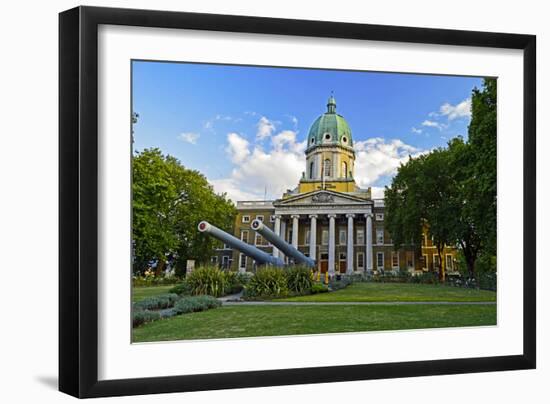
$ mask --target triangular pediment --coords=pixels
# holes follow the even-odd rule
[[[370,204],[371,201],[344,193],[324,190],[315,191],[298,195],[282,200],[275,201],[272,205],[281,207],[286,206],[322,205],[361,205]]]

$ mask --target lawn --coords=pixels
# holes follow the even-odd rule
[[[227,306],[203,312],[192,313],[150,323],[133,329],[133,342],[242,337],[308,334],[429,328],[496,325],[496,304],[478,305],[420,305],[353,305],[330,306],[325,305],[303,306]]]
[[[136,302],[145,298],[158,295],[169,293],[169,290],[175,285],[163,285],[159,286],[151,286],[137,287],[133,287],[132,294],[132,302]]]
[[[281,301],[327,302],[390,302],[394,301],[413,302],[432,302],[437,301],[460,302],[492,302],[496,301],[496,292],[439,285],[412,284],[404,283],[385,283],[364,282],[353,284],[344,289],[333,292],[302,296],[276,300]]]

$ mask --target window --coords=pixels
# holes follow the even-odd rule
[[[394,252],[396,251],[392,252],[392,267],[395,268],[399,268],[399,252]]]
[[[378,221],[383,221],[384,219],[384,214],[382,213],[376,213],[375,216],[375,220]]]
[[[324,162],[324,176],[326,177],[330,177],[331,175],[331,161],[330,159],[326,159]]]
[[[248,215],[243,215],[242,218],[242,223],[249,223],[250,221],[250,216]]]
[[[362,269],[363,267],[364,269],[364,253],[360,252],[361,253],[357,253],[357,267]]]
[[[328,230],[324,229],[323,231],[322,229],[322,234],[321,241],[322,245],[328,245],[329,234]]]
[[[246,268],[246,262],[247,256],[241,253],[239,256],[239,268],[244,269]]]
[[[379,269],[383,269],[384,267],[384,253],[382,252],[377,252],[377,268]]]
[[[288,232],[288,240],[286,240],[290,243],[292,243],[293,237],[293,232],[291,228]]]
[[[340,229],[339,232],[339,244],[342,245],[346,245],[346,230],[344,229]]]
[[[447,254],[446,257],[446,271],[448,272],[453,271],[453,258],[451,254]]]
[[[263,222],[264,220],[264,215],[258,215],[257,214],[256,219]]]
[[[383,245],[384,243],[384,230],[382,229],[377,229],[376,232],[376,243],[379,245]]]
[[[223,249],[226,250],[231,249],[231,247],[224,243]]]
[[[347,170],[348,170],[347,162],[342,162],[342,174],[341,176],[345,178],[348,178],[348,174]]]
[[[248,243],[248,230],[242,230],[241,233],[241,241],[243,241],[247,243]]]
[[[345,261],[346,259],[346,253],[340,253],[339,256],[339,260],[341,261]]]
[[[261,246],[263,244],[262,239],[263,239],[261,235],[257,233],[255,233],[255,239],[254,244],[257,246]]]
[[[304,243],[305,245],[309,245],[310,243],[310,231],[308,228],[305,233],[305,238]]]
[[[358,245],[362,245],[365,243],[364,234],[364,230],[362,229],[357,229],[356,236],[356,242]]]
[[[223,256],[222,259],[222,267],[224,268],[228,268],[229,266],[229,256]]]
[[[423,268],[426,272],[428,269],[428,255],[424,254],[423,255]]]
[[[275,222],[275,215],[270,215],[270,221],[271,223]]]
[[[414,268],[414,252],[412,251],[407,251],[406,253],[407,267],[410,268]]]
[[[314,175],[314,162],[311,162],[310,165],[309,174],[309,178],[312,179],[313,179]]]
[[[218,261],[218,257],[216,256],[211,256],[211,263],[215,265],[216,265]]]

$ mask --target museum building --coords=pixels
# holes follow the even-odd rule
[[[405,270],[416,274],[431,270],[437,270],[442,264],[447,274],[457,270],[455,247],[445,247],[440,264],[436,248],[424,233],[421,249],[405,248],[395,250],[391,238],[384,225],[385,214],[384,199],[372,199],[370,188],[364,189],[359,187],[354,180],[354,170],[355,154],[351,129],[344,117],[336,113],[336,100],[331,95],[327,104],[327,111],[316,119],[309,130],[306,151],[306,167],[297,187],[284,193],[280,199],[269,201],[238,201],[236,218],[234,226],[234,236],[264,251],[289,261],[281,252],[252,230],[251,224],[254,219],[260,219],[275,232],[307,256],[315,259],[318,271],[332,275],[339,273],[384,273]],[[222,267],[242,271],[253,271],[256,265],[251,258],[224,245],[211,260]]]

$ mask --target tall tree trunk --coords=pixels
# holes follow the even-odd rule
[[[445,280],[445,272],[442,259],[442,254],[441,254],[443,247],[438,242],[437,247],[437,251],[439,259],[439,280],[442,282],[446,281]]]
[[[164,270],[166,262],[163,260],[159,260],[159,261],[156,268],[155,272],[155,276],[160,276]]]

